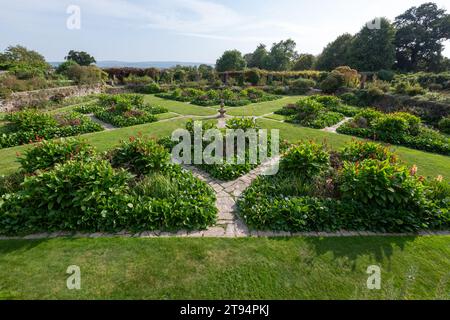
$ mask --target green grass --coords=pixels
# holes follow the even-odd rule
[[[284,121],[288,118],[286,116],[275,114],[268,114],[270,115],[265,115],[264,118],[280,121]]]
[[[171,112],[166,112],[168,113],[158,114],[156,116],[158,120],[165,120],[174,118],[179,116],[178,114]]]
[[[260,103],[252,104],[246,106],[240,107],[230,107],[226,108],[228,115],[237,116],[259,116],[274,112],[280,109],[284,106],[288,104],[297,102],[301,96],[291,96],[287,97],[283,97],[282,99]]]
[[[329,133],[314,129],[302,127],[294,124],[282,123],[276,121],[264,119],[258,119],[258,123],[264,128],[279,129],[281,138],[292,142],[296,142],[300,140],[315,140],[321,142],[325,141],[331,148],[336,150],[343,147],[344,144],[356,138],[351,136]],[[421,151],[398,146],[392,146],[392,148],[399,156],[401,160],[412,166],[412,165],[416,164],[419,170],[418,173],[425,176],[435,177],[438,175],[442,175],[448,179],[450,176],[450,157]]]
[[[357,237],[351,238],[230,239],[198,239],[178,238],[144,239],[122,238],[100,239],[60,239],[27,241],[23,240],[0,241],[0,298],[7,299],[450,299],[450,237],[397,238],[393,237]],[[368,290],[366,285],[368,276],[366,272],[369,265],[379,265],[382,271],[381,290]],[[81,268],[81,290],[70,290],[66,289],[67,269],[72,264]]]
[[[187,103],[170,100],[159,98],[152,95],[145,95],[145,102],[167,108],[171,112],[172,112],[184,115],[204,116],[217,115],[217,108],[204,107],[192,105]]]

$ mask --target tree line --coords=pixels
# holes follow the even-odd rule
[[[276,71],[299,70],[318,70],[329,71],[341,66],[348,66],[361,71],[374,71],[395,69],[404,72],[416,72],[421,71],[438,72],[450,70],[450,60],[442,55],[445,41],[450,39],[450,16],[445,9],[440,8],[434,3],[429,2],[417,7],[413,7],[397,17],[391,22],[385,18],[376,18],[373,24],[366,24],[355,36],[348,33],[339,36],[326,46],[321,54],[317,56],[306,53],[300,54],[296,52],[296,44],[294,40],[290,39],[274,43],[269,50],[265,44],[260,44],[254,52],[243,55],[237,50],[226,51],[216,62],[216,69],[220,72],[242,70],[246,68],[256,68]]]

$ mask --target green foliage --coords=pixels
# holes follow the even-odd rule
[[[178,88],[170,92],[157,94],[156,96],[161,98],[174,100],[184,102],[190,102],[193,104],[203,106],[210,106],[219,105],[223,99],[225,106],[240,106],[267,101],[272,101],[280,98],[279,96],[268,94],[259,89],[251,88],[239,91],[234,91],[230,89],[216,90],[211,89],[206,92],[202,90],[191,88],[182,89]]]
[[[78,51],[71,50],[65,58],[68,61],[73,61],[77,63],[78,65],[83,66],[89,66],[94,63],[96,63],[96,61],[94,57],[83,51],[80,52]]]
[[[443,42],[449,39],[449,16],[444,9],[439,9],[435,3],[429,2],[417,7],[412,7],[404,13],[396,18],[394,24],[397,30],[396,35],[395,42],[397,54],[397,68],[404,71],[441,71],[443,59],[442,52],[444,48]]]
[[[22,46],[9,46],[2,55],[0,52],[0,69],[5,69],[16,75],[18,79],[30,79],[36,77],[43,77],[47,73],[51,66],[46,62],[44,57],[36,51],[29,50]]]
[[[43,141],[34,147],[25,151],[24,156],[20,157],[19,160],[23,171],[27,173],[32,173],[38,170],[50,169],[54,167],[54,165],[64,163],[70,160],[79,160],[86,161],[92,159],[95,155],[94,149],[84,141],[71,138],[63,139],[47,141]]]
[[[342,75],[336,73],[332,73],[327,76],[320,84],[320,89],[325,93],[329,94],[334,93],[340,88],[344,85],[344,79]]]
[[[115,230],[126,226],[124,219],[133,207],[132,200],[127,194],[128,190],[128,182],[131,176],[124,171],[115,171],[107,161],[84,162],[80,161],[69,161],[64,164],[58,164],[52,171],[45,171],[33,176],[27,177],[18,192],[6,195],[0,200],[0,233],[12,234],[20,232],[63,231],[82,231]]]
[[[246,62],[242,56],[241,52],[237,50],[232,50],[228,51],[225,51],[223,55],[217,60],[216,65],[216,69],[218,72],[233,71],[243,70],[246,66]]]
[[[440,130],[445,133],[450,135],[450,117],[445,117],[447,118],[443,118],[440,120],[438,125]]]
[[[371,143],[363,143],[351,142],[340,154],[334,155],[344,160],[343,167],[338,171],[331,167],[325,168],[315,175],[313,179],[305,180],[301,175],[282,170],[275,176],[261,177],[255,180],[238,201],[239,214],[250,227],[259,230],[275,230],[296,232],[352,230],[365,231],[398,232],[408,232],[427,229],[435,230],[448,228],[450,224],[449,206],[450,190],[448,183],[444,183],[441,176],[433,181],[427,181],[422,177],[416,177],[416,167],[408,169],[395,162],[396,156],[381,146]]]
[[[170,160],[170,155],[168,151],[154,140],[141,137],[130,137],[129,141],[122,141],[120,146],[109,152],[108,157],[114,167],[124,167],[136,174],[143,175],[156,171],[162,171],[166,169]]]
[[[62,63],[56,68],[56,72],[59,74],[63,75],[68,76],[69,71],[72,67],[77,66],[79,66],[78,63],[72,60],[69,60]]]
[[[247,118],[243,117],[241,118],[234,118],[227,120],[226,125],[227,129],[235,129],[233,130],[241,129],[245,131],[249,129],[259,129],[259,127],[256,122],[253,118]]]
[[[328,168],[330,161],[330,156],[324,145],[318,144],[314,142],[302,142],[292,146],[284,156],[280,164],[282,170],[295,174],[305,179],[311,179]]]
[[[151,230],[194,230],[205,229],[215,223],[217,212],[215,205],[215,195],[213,190],[204,182],[196,178],[189,172],[184,172],[180,167],[175,166],[163,174],[155,174],[151,175],[140,182],[134,192],[136,196],[136,203],[133,220],[131,225],[138,229]]]
[[[0,199],[3,195],[16,192],[20,189],[20,186],[24,179],[24,174],[21,172],[17,172],[7,176],[0,176]]]
[[[316,58],[314,55],[310,54],[300,54],[298,58],[295,62],[293,68],[293,70],[301,71],[306,70],[312,70],[316,62]]]
[[[342,101],[338,98],[330,96],[310,96],[308,97],[304,97],[299,100],[295,106],[287,106],[277,113],[280,114],[291,116],[291,121],[308,127],[320,129],[335,125],[344,119],[344,115],[353,115],[356,113],[356,109],[342,104]]]
[[[290,90],[292,94],[296,94],[300,95],[305,94],[311,90],[311,88],[315,87],[316,86],[316,82],[312,80],[300,78],[300,79],[295,80],[291,83],[290,84]]]
[[[103,83],[107,76],[105,72],[95,66],[87,66],[73,65],[66,70],[67,77],[71,80],[73,80],[76,84],[81,85],[94,85]]]
[[[334,41],[328,44],[319,57],[316,64],[316,69],[321,70],[330,71],[340,66],[349,65],[350,60],[349,56],[351,51],[351,47],[353,40],[353,36],[349,34],[343,34]]]
[[[352,67],[362,71],[377,71],[383,69],[390,69],[393,67],[395,60],[395,48],[394,44],[395,34],[395,29],[387,19],[383,18],[377,18],[377,22],[379,22],[379,28],[370,27],[366,24],[354,38],[351,45],[350,54],[349,52]]]
[[[393,80],[394,80],[395,74],[395,72],[390,70],[382,69],[377,72],[377,76],[380,80],[390,82]]]
[[[388,160],[392,163],[396,162],[397,160],[396,156],[389,150],[389,148],[377,143],[363,141],[353,140],[345,146],[340,152],[341,160],[345,161],[354,162],[358,162],[362,161],[366,159],[373,159],[383,161]]]
[[[0,135],[0,148],[12,147],[18,145],[56,138],[73,136],[85,133],[102,131],[103,127],[90,119],[76,112],[69,112],[52,115],[36,111],[31,110],[7,114],[6,119],[11,122],[8,132]]]

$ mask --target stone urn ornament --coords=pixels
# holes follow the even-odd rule
[[[225,113],[226,115],[227,109],[226,111],[224,107],[225,105],[224,101],[222,98],[220,105],[220,109],[218,110],[219,114],[219,118],[225,118]]]

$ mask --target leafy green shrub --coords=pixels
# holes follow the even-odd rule
[[[227,120],[226,125],[227,128],[236,130],[239,129],[245,130],[252,129],[259,129],[259,127],[256,122],[253,118],[243,117],[241,118],[234,118]]]
[[[337,74],[329,74],[326,79],[321,82],[320,85],[320,89],[325,93],[329,94],[334,93],[340,88],[344,85],[344,78],[341,76]]]
[[[159,199],[169,198],[173,195],[178,194],[179,190],[178,188],[178,184],[174,181],[167,175],[165,175],[159,172],[156,172],[144,177],[141,181],[140,180],[134,188],[134,192],[139,195],[141,195]]]
[[[24,179],[24,174],[21,172],[17,172],[10,175],[4,176],[0,176],[0,198],[5,194],[13,193],[18,191],[20,188],[20,186]]]
[[[107,161],[84,162],[80,161],[69,161],[64,164],[57,164],[53,170],[41,172],[37,175],[26,178],[19,192],[4,196],[0,201],[0,233],[11,234],[22,232],[57,231],[78,231],[119,230],[127,226],[126,217],[133,208],[132,199],[127,195],[130,176],[126,171],[115,171]]]
[[[383,161],[388,160],[392,163],[397,161],[397,157],[390,151],[388,147],[385,147],[378,143],[353,140],[347,144],[340,152],[341,159],[345,161],[353,162],[357,162],[362,161],[366,159],[373,159]]]
[[[102,111],[103,109],[104,108],[100,106],[95,104],[90,104],[86,105],[83,105],[75,107],[73,110],[76,112],[84,114],[91,114]]]
[[[132,224],[137,227],[146,230],[195,230],[204,229],[216,222],[217,209],[215,203],[215,193],[206,183],[194,177],[192,173],[183,171],[180,166],[171,166],[170,169],[161,174],[152,175],[142,181],[134,191],[136,198],[136,204]]]
[[[390,70],[380,70],[377,74],[378,78],[383,81],[386,81],[391,82],[394,78],[396,73]]]
[[[341,113],[333,112],[323,112],[325,113],[320,113],[314,120],[307,122],[302,122],[302,124],[312,128],[321,129],[332,126],[338,123],[344,119],[344,117]]]
[[[352,230],[365,231],[398,232],[408,232],[426,229],[447,229],[450,225],[450,187],[440,176],[432,182],[416,175],[417,168],[405,168],[394,161],[396,157],[380,145],[353,142],[341,151],[341,157],[345,160],[343,168],[338,171],[322,170],[311,179],[306,180],[300,175],[282,169],[276,176],[258,177],[238,201],[239,213],[250,228],[261,230],[276,230],[296,232]]]
[[[24,156],[19,158],[19,161],[23,170],[27,173],[32,173],[37,170],[48,169],[52,168],[56,164],[60,164],[72,160],[87,160],[92,159],[95,155],[94,149],[86,141],[70,138],[66,139],[44,141],[29,150],[26,150]]]
[[[111,162],[114,167],[122,167],[126,168],[132,172],[140,175],[144,175],[156,171],[161,171],[166,169],[170,160],[170,153],[162,146],[157,144],[156,140],[146,139],[142,137],[130,137],[129,141],[122,141],[120,146],[109,152],[108,156]]]
[[[90,119],[76,112],[69,112],[52,115],[35,111],[26,111],[9,114],[6,118],[13,123],[9,127],[9,131],[0,135],[0,148],[12,147],[18,145],[42,141],[60,137],[67,137],[90,132],[96,132],[104,130],[102,126],[94,122]]]
[[[441,119],[438,125],[440,130],[445,133],[448,134],[450,134],[450,117],[446,117]]]
[[[27,110],[25,111],[21,111],[7,114],[5,117],[6,120],[12,122],[17,129],[17,130],[32,131],[38,131],[43,128],[49,127],[53,127],[57,126],[57,122],[53,116],[49,114],[40,112],[35,110]]]
[[[287,153],[284,156],[280,164],[281,169],[285,171],[291,172],[304,178],[305,179],[310,179],[319,174],[328,168],[330,163],[330,156],[324,145],[318,144],[314,142],[301,142],[291,147]]]
[[[103,121],[111,124],[117,127],[128,127],[148,123],[156,122],[157,118],[152,114],[146,111],[136,110],[132,110],[125,112],[109,110],[99,110],[94,113],[94,116]]]
[[[293,81],[290,85],[290,89],[291,93],[300,95],[305,94],[311,90],[311,88],[315,87],[316,86],[316,82],[312,80],[308,79],[299,78],[299,79]]]
[[[391,142],[396,143],[401,143],[404,139],[404,137],[408,132],[409,125],[406,119],[400,115],[391,114],[387,114],[377,119],[373,126],[377,136],[382,140]]]

